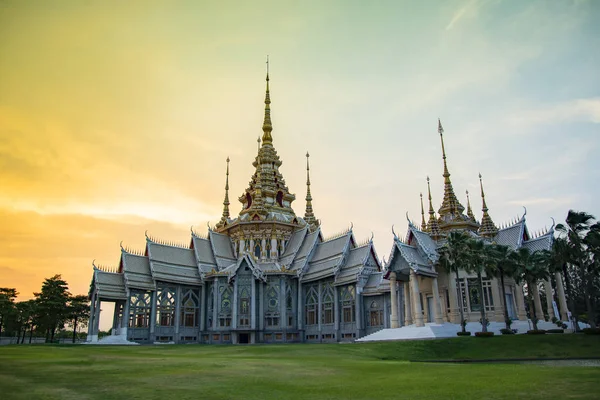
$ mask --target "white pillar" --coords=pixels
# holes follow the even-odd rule
[[[404,304],[405,316],[404,325],[407,326],[412,324],[413,323],[412,319],[411,304],[411,295],[410,286],[409,282],[404,282],[403,286],[404,288]]]
[[[553,317],[559,318],[559,316],[555,316],[554,314],[553,303],[553,298],[552,287],[550,278],[548,278],[544,283],[547,305],[547,313],[550,321],[551,321]]]
[[[517,304],[517,315],[519,320],[527,320],[527,317],[525,307],[525,301],[523,289],[523,285],[521,284],[517,284],[519,285],[515,285],[515,300]]]
[[[278,254],[277,239],[274,237],[272,237],[271,240],[271,259],[273,260],[277,260],[278,258]]]
[[[264,260],[266,257],[266,239],[263,237],[261,240],[261,244],[260,259]]]
[[[443,323],[441,311],[441,302],[439,292],[437,277],[436,277],[432,279],[432,287],[434,306],[434,319],[435,323],[439,324]]]
[[[530,287],[533,297],[534,304],[535,310],[535,312],[537,319],[542,321],[544,320],[544,316],[543,312],[539,293],[539,289],[537,283],[532,283],[531,288]]]
[[[559,303],[560,317],[561,321],[568,321],[568,309],[565,294],[562,278],[560,272],[555,272],[555,278],[557,286],[557,291]]]
[[[389,276],[390,284],[390,288],[391,310],[391,328],[399,328],[398,317],[398,308],[396,290],[396,272],[391,272]]]
[[[413,300],[415,313],[415,317],[414,319],[416,327],[420,327],[424,326],[423,316],[422,309],[420,301],[420,293],[418,281],[418,277],[412,268],[410,271],[410,279],[412,283]]]
[[[95,319],[96,315],[95,311],[96,303],[96,294],[93,294],[90,303],[90,318],[88,324],[88,329],[87,342],[92,342],[92,340],[94,333]]]

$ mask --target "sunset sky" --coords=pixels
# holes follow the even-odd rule
[[[305,151],[310,151],[313,206],[326,237],[353,225],[359,241],[374,233],[377,253],[387,258],[392,244],[391,224],[399,234],[406,232],[406,211],[415,222],[420,220],[419,192],[427,192],[426,175],[431,177],[435,209],[439,208],[443,187],[441,149],[437,132],[438,116],[444,125],[449,167],[456,194],[466,207],[465,190],[469,189],[475,214],[481,218],[478,173],[482,172],[490,214],[497,225],[521,215],[526,205],[529,228],[536,231],[564,218],[570,207],[600,216],[600,1],[535,1],[464,0],[452,1],[276,1],[270,2],[34,1],[0,0],[0,287],[16,287],[24,300],[31,297],[46,277],[61,273],[75,294],[88,293],[93,261],[116,267],[120,255],[119,242],[143,250],[146,230],[155,237],[182,243],[189,241],[191,226],[202,233],[221,216],[226,158],[231,157],[230,194],[233,215],[242,208],[236,199],[248,185],[262,123],[266,54],[270,57],[273,142],[283,162],[281,170],[297,200],[292,204],[298,214],[305,214]]]

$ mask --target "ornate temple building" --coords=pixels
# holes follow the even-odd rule
[[[481,173],[479,177],[482,205],[482,219],[477,221],[472,211],[467,191],[467,211],[455,194],[448,169],[441,122],[437,121],[441,141],[443,164],[444,196],[437,214],[434,210],[431,194],[429,177],[427,177],[429,209],[427,222],[421,194],[421,222],[419,227],[408,219],[407,235],[403,240],[394,233],[394,242],[389,259],[385,266],[386,275],[389,279],[402,281],[403,307],[391,320],[398,319],[400,324],[422,326],[427,322],[441,323],[446,322],[460,324],[459,303],[463,308],[465,319],[469,321],[479,321],[481,307],[485,307],[487,320],[504,322],[504,296],[510,319],[527,320],[523,287],[510,278],[505,278],[504,287],[497,278],[484,275],[482,294],[476,276],[461,269],[458,279],[440,268],[438,262],[438,249],[445,244],[447,235],[453,231],[462,231],[487,243],[494,243],[507,246],[513,250],[523,247],[533,252],[551,248],[553,240],[553,227],[533,237],[526,226],[526,209],[523,216],[500,228],[496,226],[488,212]],[[557,274],[556,278],[561,320],[567,321],[567,310],[561,276]],[[537,316],[544,316],[537,285],[533,285],[532,292]],[[549,301],[546,306],[548,315],[554,315],[552,303],[552,290],[550,281],[545,281],[544,285]]]
[[[146,236],[145,250],[138,252],[122,247],[119,267],[113,270],[95,266],[90,290],[91,308],[88,342],[98,341],[101,302],[114,302],[113,333],[125,339],[141,343],[167,342],[186,343],[336,342],[351,341],[383,329],[412,325],[418,327],[428,323],[460,323],[460,303],[467,321],[479,321],[481,307],[485,307],[489,321],[504,321],[504,298],[511,319],[526,319],[523,287],[510,278],[505,278],[504,287],[496,277],[484,276],[482,294],[475,275],[461,270],[457,279],[439,268],[438,251],[451,231],[462,231],[485,242],[506,245],[513,249],[526,248],[532,252],[552,247],[553,228],[536,236],[531,235],[526,224],[526,212],[511,223],[497,227],[489,214],[480,174],[482,217],[479,221],[474,217],[467,191],[467,209],[462,205],[455,194],[447,165],[442,126],[438,124],[443,160],[444,195],[438,213],[434,211],[428,177],[428,218],[427,222],[421,194],[421,223],[417,225],[409,220],[406,238],[401,239],[395,234],[390,256],[385,266],[379,261],[371,238],[359,245],[351,229],[331,238],[324,238],[319,221],[313,211],[310,184],[309,153],[306,154],[306,205],[303,217],[297,215],[292,206],[296,198],[290,191],[280,170],[282,163],[274,147],[270,111],[269,75],[267,71],[264,121],[257,155],[253,163],[254,170],[247,188],[238,199],[242,206],[238,216],[232,218],[229,208],[229,158],[227,164],[223,212],[220,221],[203,236],[192,230],[189,244],[179,246]],[[561,320],[567,321],[567,311],[561,277],[556,275]],[[543,315],[538,288],[535,284],[532,290],[537,316]],[[544,285],[549,301],[547,306],[548,315],[552,315],[552,287],[549,280]]]
[[[324,238],[318,221],[313,212],[309,172],[309,156],[307,152],[307,191],[304,217],[297,216],[292,206],[296,196],[290,192],[280,171],[282,163],[273,145],[270,109],[269,76],[267,72],[265,107],[262,139],[253,165],[255,169],[247,188],[239,198],[242,209],[237,217],[231,218],[229,207],[229,162],[228,158],[223,211],[220,221],[203,236],[192,230],[189,245],[179,246],[159,241],[147,235],[144,252],[136,252],[122,247],[119,265],[114,271],[95,266],[90,292],[91,306],[88,341],[98,341],[100,307],[102,301],[115,302],[113,332],[139,343],[167,342],[186,343],[330,342],[349,341],[390,326],[391,310],[397,310],[403,302],[400,291],[390,299],[390,284],[385,278],[371,239],[359,245],[351,229],[332,238]]]

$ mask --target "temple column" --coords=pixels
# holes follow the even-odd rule
[[[569,321],[568,314],[568,309],[565,294],[562,278],[560,272],[555,272],[555,277],[557,288],[558,299],[559,301],[560,319],[563,321]]]
[[[264,328],[265,319],[264,316],[264,284],[262,281],[258,281],[259,289],[258,299],[258,304],[259,310],[257,318],[258,318],[258,329],[263,332]]]
[[[539,293],[539,289],[537,283],[532,283],[531,286],[531,291],[534,303],[535,311],[536,316],[538,320],[544,320],[544,316],[543,312]]]
[[[232,313],[231,329],[233,330],[237,329],[237,323],[238,317],[237,319],[238,305],[238,293],[237,286],[238,280],[236,279],[234,280],[233,289],[232,309]],[[235,339],[237,339],[235,335],[232,335],[232,339],[233,339],[232,343],[236,345],[236,343]]]
[[[99,296],[97,293],[96,297],[95,312],[92,337],[92,342],[96,342],[98,341],[99,329],[100,316],[101,308],[101,301]]]
[[[111,335],[116,335],[120,333],[119,330],[119,315],[120,301],[115,301],[114,306],[113,319],[112,326],[112,330]]]
[[[432,279],[432,287],[434,306],[434,322],[437,324],[442,324],[443,322],[441,312],[441,302],[439,292],[437,277]]]
[[[547,306],[547,312],[549,320],[550,321],[551,321],[553,316],[554,317],[559,318],[559,316],[555,316],[554,314],[553,303],[553,298],[552,287],[550,278],[549,278],[545,280],[544,284],[546,296]]]
[[[449,322],[456,324],[461,324],[460,317],[460,305],[459,298],[460,294],[457,286],[456,278],[448,275],[449,289],[449,294],[448,296],[450,301],[449,308],[450,306]]]
[[[404,311],[405,315],[404,324],[406,326],[410,325],[414,322],[412,320],[411,303],[411,299],[410,286],[409,282],[404,282],[403,286],[404,294]]]
[[[525,299],[524,295],[523,286],[522,284],[515,284],[515,300],[517,307],[517,316],[519,320],[527,320],[527,316],[525,306]]]
[[[157,303],[157,291],[155,290],[151,292],[151,297],[149,327],[149,340],[152,342],[156,341],[155,340],[156,315],[157,313],[156,309]]]
[[[420,301],[420,292],[419,288],[418,277],[412,268],[410,271],[410,280],[412,284],[413,303],[414,303],[415,316],[414,320],[417,327],[421,327],[424,326],[423,316],[422,309]]]
[[[131,294],[129,290],[127,290],[127,299],[124,301],[122,318],[121,327],[119,334],[124,335],[126,339],[127,337],[127,333],[129,325],[130,313],[130,305],[131,299],[130,301]]]
[[[257,318],[256,311],[256,303],[257,299],[256,292],[256,288],[257,282],[256,282],[253,277],[251,283],[252,284],[251,289],[251,329],[255,331],[257,326],[256,322]]]
[[[266,239],[263,237],[261,240],[261,244],[260,259],[265,260],[266,258]]]
[[[249,249],[247,249],[247,251],[250,255],[254,257],[254,240],[252,237],[249,242]]]
[[[397,288],[396,279],[396,272],[391,272],[389,276],[390,284],[390,288],[391,310],[391,328],[399,328],[398,317],[398,309],[396,289]]]
[[[203,284],[200,288],[199,304],[200,312],[199,330],[201,334],[205,329],[206,311],[206,306],[207,302],[206,299],[206,292],[205,287]]]
[[[334,291],[334,327],[336,338],[339,341],[340,318],[339,303],[338,287],[335,286],[333,287]]]
[[[239,255],[237,256],[240,256],[244,254],[245,252],[245,241],[243,237],[240,237],[239,242],[239,252],[238,250]]]
[[[273,236],[271,239],[271,259],[273,260],[277,260],[278,258],[278,254],[277,239]]]
[[[179,336],[181,320],[181,292],[182,294],[181,286],[178,285],[176,289],[176,296],[175,317],[175,328],[174,339],[175,343],[179,343]]]
[[[95,304],[96,304],[95,300],[96,294],[93,294],[90,303],[90,319],[88,323],[88,333],[86,341],[91,343],[92,339],[93,333],[93,328],[95,320]]]
[[[219,328],[219,322],[217,317],[218,315],[218,310],[220,306],[218,299],[219,281],[216,277],[213,281],[212,285],[213,289],[213,308],[212,325],[211,329],[216,332]]]
[[[280,275],[280,285],[279,298],[280,328],[283,330],[287,330],[287,326],[288,326],[287,322],[286,307],[286,289],[287,285],[286,278]],[[284,340],[285,338],[285,332],[284,334]]]

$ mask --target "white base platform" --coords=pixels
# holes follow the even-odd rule
[[[417,327],[413,324],[405,327],[390,329],[384,329],[356,340],[359,342],[399,340],[412,340],[457,337],[456,333],[462,330],[459,324],[445,323],[441,324],[427,323],[422,327]],[[530,320],[525,321],[512,321],[511,329],[516,329],[520,335],[534,328]],[[488,327],[488,331],[501,335],[500,329],[505,328],[505,324],[500,322],[491,322]],[[474,322],[469,322],[466,327],[466,331],[470,331],[472,335],[482,330],[481,324]],[[555,323],[539,321],[538,324],[538,329],[548,330],[549,329],[558,329]],[[587,324],[579,323],[580,328],[588,327]],[[569,332],[571,327],[571,323],[567,323],[568,329],[564,332]]]
[[[89,341],[84,344],[101,345],[139,345],[139,343],[128,341],[126,335],[110,335],[96,341]]]

